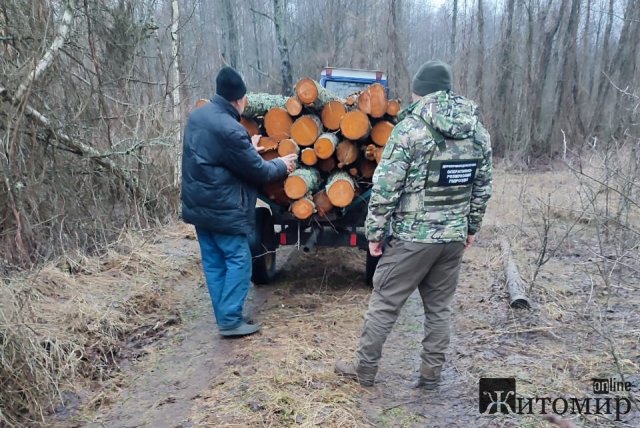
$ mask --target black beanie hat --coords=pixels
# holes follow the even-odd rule
[[[228,101],[235,101],[243,98],[247,91],[246,86],[241,75],[233,68],[225,65],[218,73],[216,79],[216,93],[224,98]]]
[[[441,61],[436,60],[432,60],[423,64],[419,69],[415,75],[412,82],[412,92],[420,96],[424,96],[433,92],[444,90],[451,90],[452,73],[449,65]]]

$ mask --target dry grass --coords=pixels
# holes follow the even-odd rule
[[[0,423],[10,426],[37,425],[63,401],[63,397],[78,392],[80,388],[97,386],[117,373],[119,361],[164,332],[169,325],[179,322],[180,318],[175,308],[174,285],[184,273],[195,270],[194,257],[175,257],[167,254],[141,236],[131,234],[123,236],[111,246],[103,257],[67,256],[20,277],[5,278],[0,289],[0,377]],[[185,227],[180,234],[190,233]]]

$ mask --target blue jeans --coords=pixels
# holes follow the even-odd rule
[[[196,226],[196,231],[201,251],[202,265],[218,328],[222,330],[235,328],[243,323],[243,309],[250,283],[252,267],[252,258],[250,250],[248,237],[241,235],[227,235],[214,233]]]

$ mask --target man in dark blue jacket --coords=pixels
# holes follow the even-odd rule
[[[249,238],[254,229],[257,186],[283,178],[295,168],[295,154],[265,162],[258,153],[257,144],[260,136],[251,139],[239,120],[247,102],[245,83],[240,75],[232,67],[223,67],[216,76],[216,93],[211,102],[193,111],[189,116],[184,133],[182,168],[182,219],[195,226],[201,252],[203,269],[220,333],[224,336],[240,336],[256,333],[260,326],[247,323],[243,317],[243,309],[251,278],[251,256]]]

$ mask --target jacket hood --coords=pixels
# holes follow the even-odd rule
[[[472,101],[464,97],[455,94],[449,91],[438,91],[425,96],[407,108],[407,113],[419,116],[426,122],[442,134],[445,138],[454,139],[464,139],[472,137],[474,135],[478,119],[478,109],[476,104]]]

